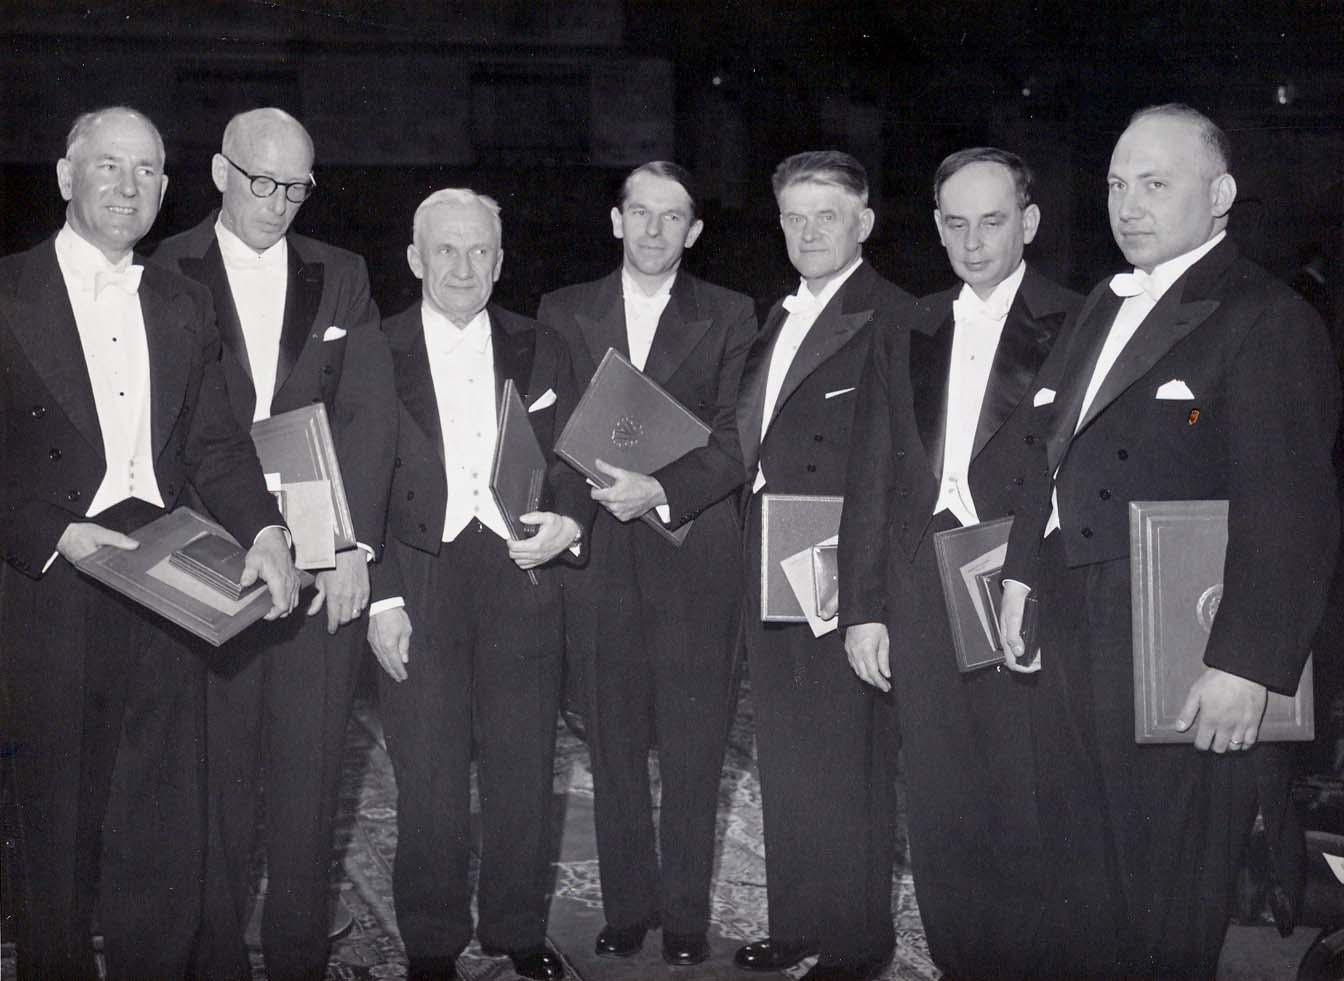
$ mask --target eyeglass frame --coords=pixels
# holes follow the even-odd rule
[[[256,197],[264,200],[270,198],[279,189],[283,188],[285,200],[293,204],[303,204],[317,187],[314,175],[310,173],[306,180],[289,182],[280,182],[266,175],[258,175],[250,174],[221,151],[220,156],[241,174],[249,180],[249,190]],[[270,191],[264,194],[258,192],[256,184],[260,182],[270,182],[271,187]],[[303,188],[303,197],[296,201],[290,194],[290,188]]]

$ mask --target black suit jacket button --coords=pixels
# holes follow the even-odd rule
[[[52,461],[59,461],[62,457],[62,452],[60,448],[54,447],[49,450],[49,459]]]
[[[1111,499],[1112,494],[1108,489],[1104,488],[1099,491],[1099,498],[1102,500],[1107,500]]]
[[[814,442],[823,442],[824,438],[822,434],[814,434]]]
[[[403,460],[399,457],[394,458],[394,468],[400,468],[403,464]]]
[[[1080,534],[1085,538],[1089,538],[1093,537],[1093,530],[1089,527],[1082,527]]]
[[[894,454],[897,459],[903,459],[907,453],[903,449],[897,448]]]
[[[1024,480],[1021,476],[1013,477],[1013,483],[1017,486],[1023,486]]]
[[[80,490],[73,489],[67,492],[66,497],[67,501],[72,502],[76,502],[80,500],[81,496]]]
[[[415,498],[415,492],[412,490],[408,490],[406,494],[406,501],[413,501]]]
[[[806,471],[809,473],[813,473],[816,472],[817,468],[815,464],[808,464],[806,467]]]
[[[427,525],[421,522],[418,526],[420,533],[427,533]]]
[[[1117,451],[1117,458],[1123,461],[1128,459],[1128,452],[1122,448]]]
[[[31,410],[31,416],[35,419],[40,419],[44,417],[46,413],[46,408],[42,405],[35,405]]]
[[[329,365],[324,365],[322,371],[323,375],[329,375],[333,373],[333,368]]]
[[[1036,442],[1036,438],[1034,434],[1028,434],[1024,436],[1024,443],[1027,445],[1032,445]]]

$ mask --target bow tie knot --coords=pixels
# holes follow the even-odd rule
[[[796,293],[784,297],[782,304],[783,308],[790,314],[812,314],[820,309],[818,298],[805,288]]]
[[[1006,319],[1010,305],[1003,296],[994,295],[989,302],[980,299],[975,293],[967,289],[954,299],[953,306],[954,321],[959,323],[978,318],[994,321]]]
[[[1125,298],[1146,294],[1155,301],[1159,298],[1156,292],[1156,287],[1150,274],[1136,269],[1133,273],[1122,273],[1114,275],[1110,282],[1110,288],[1115,295]]]
[[[124,269],[100,270],[95,273],[94,282],[94,296],[95,300],[99,299],[105,289],[110,287],[121,290],[131,296],[137,295],[144,267],[140,265],[129,265]]]

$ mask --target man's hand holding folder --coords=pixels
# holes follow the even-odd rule
[[[1030,587],[1014,580],[1004,580],[1002,606],[1000,612],[1000,639],[1004,649],[1010,656],[1004,659],[1004,663],[1010,670],[1020,673],[1035,673],[1041,669],[1036,630],[1038,603],[1030,595]]]

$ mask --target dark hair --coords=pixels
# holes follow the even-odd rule
[[[943,159],[935,173],[933,186],[935,207],[940,207],[940,192],[943,185],[955,174],[969,165],[982,162],[1002,165],[1010,171],[1014,181],[1018,206],[1022,210],[1032,203],[1034,178],[1031,170],[1019,155],[994,147],[973,147],[954,152]]]
[[[1168,116],[1178,118],[1195,125],[1215,172],[1207,176],[1212,177],[1231,171],[1232,144],[1223,130],[1204,114],[1184,103],[1171,102],[1141,108],[1131,116],[1128,125],[1131,126],[1143,119],[1153,116]]]
[[[618,209],[623,209],[629,197],[632,181],[638,175],[645,174],[674,181],[681,186],[686,193],[690,202],[692,220],[698,217],[700,206],[700,199],[697,184],[692,174],[685,168],[673,162],[657,160],[645,163],[637,167],[628,174],[620,186],[617,204]]]
[[[778,165],[772,177],[772,188],[777,199],[786,187],[801,183],[815,183],[836,186],[856,196],[863,205],[867,205],[869,189],[866,171],[860,162],[849,154],[835,150],[805,151],[788,157]]]

